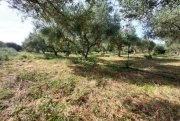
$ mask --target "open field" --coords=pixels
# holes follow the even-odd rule
[[[8,61],[4,61],[0,63],[0,121],[12,121],[16,120],[29,121],[34,121],[38,120],[42,121],[46,120],[55,121],[73,120],[94,121],[132,121],[150,121],[176,121],[180,120],[180,58],[171,56],[157,56],[150,60],[146,60],[140,55],[131,56],[130,61],[131,68],[125,68],[126,58],[125,56],[119,57],[109,55],[107,56],[94,56],[87,62],[83,62],[76,56],[53,58],[35,54],[24,54],[22,53]]]

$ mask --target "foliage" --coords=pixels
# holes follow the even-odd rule
[[[159,37],[167,39],[167,37],[169,41],[173,41],[176,42],[176,41],[180,42],[179,39],[180,41],[180,20],[179,22],[180,16],[180,6],[178,6],[172,9],[169,7],[165,7],[160,10],[160,11],[155,14],[153,18],[153,22],[154,26],[153,26],[155,34]]]
[[[0,41],[0,49],[2,47],[6,47],[6,44],[4,42]]]
[[[54,32],[57,30],[62,34],[59,34],[59,38],[57,38],[58,36],[50,36],[53,35],[52,33],[46,37],[53,41],[48,43],[50,47],[53,42],[55,45],[59,45],[59,41],[62,37],[62,40],[72,40],[77,44],[76,46],[78,50],[86,60],[89,53],[92,48],[97,45],[105,38],[106,34],[109,34],[108,30],[109,30],[108,26],[111,22],[109,21],[110,13],[109,4],[107,4],[107,1],[83,1],[85,2],[79,1],[76,2],[72,1],[48,1],[44,1],[44,3],[37,1],[29,1],[24,2],[20,1],[13,0],[15,1],[9,1],[9,3],[13,6],[11,7],[17,8],[21,11],[26,13],[28,15],[32,16],[37,19],[39,18],[44,20],[46,24],[55,25],[49,32]],[[52,50],[56,50],[55,55],[59,49],[59,48],[56,49],[58,50],[54,49]],[[39,9],[34,9],[35,5]],[[52,39],[52,40],[49,37],[56,37]],[[34,7],[30,7],[32,4]]]
[[[60,52],[65,52],[70,53],[69,50],[70,52],[69,48],[71,43],[70,43],[69,39],[65,37],[63,33],[61,28],[57,26],[44,26],[46,27],[41,27],[39,30],[39,32],[44,39],[47,46],[48,51],[53,52],[54,52],[54,53],[57,57],[57,53]]]
[[[9,57],[17,55],[17,54],[16,50],[15,50],[11,48],[0,48],[0,61],[8,61],[9,59]]]
[[[79,41],[79,48],[82,55],[86,60],[89,53],[93,47],[101,43],[103,39],[105,39],[106,34],[109,28],[108,27],[109,23],[108,19],[109,15],[108,11],[108,7],[106,3],[101,1],[102,2],[98,2],[92,6],[92,5],[87,8],[84,6],[79,6],[79,7],[75,16],[74,27],[75,38]]]
[[[167,51],[171,54],[178,54],[176,55],[180,54],[180,43],[176,42],[177,43],[168,44],[167,42],[166,47],[167,45]]]
[[[179,11],[180,7],[179,5],[180,1],[176,0],[169,0],[171,1],[163,0],[152,0],[148,1],[138,0],[122,0],[124,1],[120,1],[119,3],[121,7],[120,7],[123,17],[129,20],[140,20],[144,26],[146,33],[149,37],[153,37],[156,36],[164,38],[170,38],[174,41],[179,41],[180,24],[179,21]]]
[[[126,45],[130,47],[131,46],[135,46],[137,43],[139,39],[136,34],[136,30],[135,29],[132,25],[128,25],[125,29],[123,35],[125,39],[125,43],[124,41],[125,45]]]
[[[21,46],[17,44],[12,42],[10,42],[6,43],[6,45],[7,47],[15,49],[17,51],[21,51],[22,49],[22,47]]]
[[[44,40],[39,34],[35,33],[30,33],[28,37],[28,39],[27,37],[23,43],[23,47],[26,51],[31,52],[39,52],[37,53],[42,52],[44,53],[46,50],[47,45],[46,45]]]
[[[110,22],[109,28],[107,32],[108,32],[109,40],[111,44],[112,45],[117,48],[118,52],[118,56],[120,57],[121,55],[122,47],[124,46],[125,42],[125,37],[123,35],[123,31],[120,25],[120,16],[118,16],[118,13],[115,13],[114,16],[113,16],[109,19],[111,19],[111,24]]]
[[[159,45],[157,46],[156,46],[154,50],[154,54],[165,54],[166,51],[164,47]]]
[[[140,41],[139,49],[140,47],[142,51],[143,49],[143,51],[146,50],[148,52],[149,56],[150,56],[156,45],[152,40],[148,40],[146,37]]]
[[[5,42],[0,41],[0,48],[5,48],[6,47],[15,49],[17,51],[21,51],[22,49],[23,48],[19,45],[15,43],[11,42],[3,43]]]
[[[139,39],[136,34],[135,32],[135,28],[131,25],[127,26],[127,27],[124,31],[124,35],[123,35],[125,39],[124,43],[126,43],[124,44],[128,47],[127,51],[128,57],[126,64],[126,67],[129,68],[129,54],[133,52],[132,51],[133,46],[137,45],[137,43]]]
[[[141,54],[129,56],[137,49],[147,50],[149,54],[146,58],[151,58],[151,54],[154,49],[155,54],[161,54],[165,53],[164,47],[160,46],[155,47],[155,43],[148,38],[154,34],[162,38],[172,40],[177,42],[179,35],[178,24],[179,12],[175,13],[179,1],[175,0],[119,0],[120,6],[116,6],[114,2],[107,0],[7,0],[13,8],[17,9],[24,13],[28,16],[32,16],[38,23],[36,30],[30,34],[23,44],[25,50],[36,53],[23,53],[18,60],[11,60],[0,65],[0,88],[2,88],[0,95],[1,102],[0,103],[0,120],[95,120],[178,120],[179,100],[180,95],[179,82],[179,58],[167,57],[163,55],[158,55],[152,60],[144,59]],[[147,38],[140,39],[136,34],[135,27],[130,24],[122,27],[122,21],[131,19],[133,20],[138,19],[144,22]],[[93,52],[89,57],[89,61],[82,61],[77,52],[86,60],[91,51],[106,52],[113,50],[114,48],[118,50],[120,55],[120,51],[125,51],[127,55],[123,55],[120,57],[113,56],[109,53],[102,57],[100,53]],[[61,56],[61,59],[57,59],[59,52],[68,54],[72,53],[77,55],[70,55],[69,57]],[[172,9],[173,15],[166,18],[162,17],[168,13]],[[41,52],[45,54],[45,57],[39,56]],[[115,9],[120,10],[117,14]],[[165,19],[168,24],[163,23]],[[1,53],[8,53],[6,50]],[[50,58],[51,53],[55,54]],[[126,61],[126,67],[123,66]]]
[[[179,94],[179,70],[179,58],[171,56],[155,56],[153,60],[145,60],[141,54],[132,55],[128,62],[133,63],[131,68],[124,68],[124,63],[127,58],[123,54],[121,58],[115,56],[105,57],[97,57],[101,54],[95,53],[92,55],[97,62],[96,64],[87,63],[73,63],[71,59],[79,59],[79,57],[70,55],[70,57],[65,59],[48,59],[50,60],[34,58],[30,60],[11,60],[0,65],[0,78],[1,82],[0,99],[1,97],[0,106],[0,110],[1,120],[66,120],[97,120],[101,119],[110,120],[164,120],[169,119],[178,120],[179,99],[177,97]],[[27,53],[28,56],[36,57],[37,53]]]

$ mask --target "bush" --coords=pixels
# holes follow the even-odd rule
[[[20,60],[29,60],[33,59],[33,55],[31,55],[27,53],[21,53],[21,55],[19,57]]]
[[[166,51],[164,47],[162,46],[156,46],[154,50],[154,54],[165,54]]]
[[[11,48],[0,48],[0,61],[8,61],[10,56],[14,56],[17,55],[17,51]]]
[[[153,58],[152,57],[151,55],[144,55],[145,58],[149,60]]]
[[[6,44],[4,42],[0,41],[0,47],[6,47]]]

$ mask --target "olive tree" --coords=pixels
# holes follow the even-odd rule
[[[32,52],[39,52],[37,53],[41,52],[45,53],[47,50],[47,46],[44,40],[38,33],[34,32],[35,33],[30,33],[28,37],[27,37],[23,43],[22,47],[27,51]]]
[[[54,23],[63,30],[63,33],[65,37],[76,42],[77,41],[79,42],[78,47],[80,48],[78,48],[84,58],[87,60],[88,55],[90,51],[94,46],[99,44],[105,37],[106,32],[108,25],[108,18],[110,11],[107,0],[102,0],[96,1],[92,0],[76,1],[71,0],[63,1],[57,1],[45,0],[47,1],[35,0],[24,1],[22,0],[13,0],[9,2],[11,6],[11,7],[15,8],[25,13],[25,15],[34,17],[35,19],[44,21],[48,23]]]
[[[178,0],[121,0],[119,3],[120,7],[120,11],[122,12],[123,17],[129,20],[139,20],[144,27],[144,28],[148,33],[150,38],[151,37],[161,37],[161,38],[170,40],[174,42],[180,40],[180,21],[179,23],[180,15],[180,1]]]
[[[124,31],[123,37],[124,35],[123,39],[124,37],[124,42],[128,49],[127,50],[128,57],[126,65],[129,69],[129,57],[131,52],[131,48],[136,45],[139,39],[136,34],[135,32],[136,32],[134,27],[132,25],[128,25]]]

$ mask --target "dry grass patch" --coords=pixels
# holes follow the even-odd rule
[[[30,58],[32,59],[17,59],[2,63],[0,73],[0,120],[21,120],[25,121],[46,120],[54,121],[59,120],[95,120],[93,121],[106,120],[124,121],[127,120],[150,120],[154,121],[155,120],[159,121],[177,120],[179,119],[180,97],[180,91],[179,86],[180,86],[178,73],[180,72],[178,68],[178,64],[175,68],[174,65],[161,65],[161,63],[179,63],[174,60],[157,59],[146,61],[140,57],[136,58],[135,57],[131,58],[132,68],[124,68],[124,64],[126,59],[125,57],[100,57],[96,60],[103,64],[85,63],[73,63],[73,59],[48,59],[50,60]],[[156,70],[144,70],[152,66]]]

